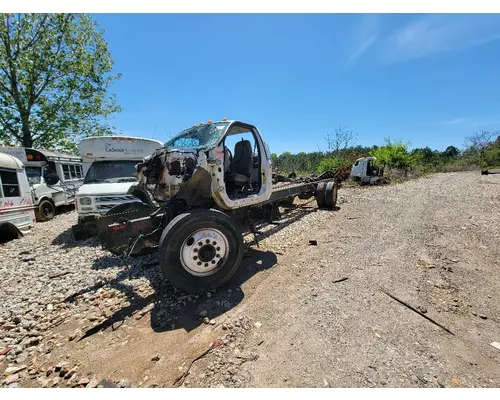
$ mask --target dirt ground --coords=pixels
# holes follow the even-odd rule
[[[500,339],[500,175],[481,176],[478,172],[434,174],[401,184],[369,188],[344,188],[339,191],[340,200],[336,211],[317,210],[314,201],[293,212],[281,224],[262,227],[264,237],[247,252],[240,273],[225,288],[198,296],[191,296],[178,292],[162,280],[154,260],[140,260],[133,266],[128,286],[114,285],[112,275],[103,284],[86,288],[87,297],[74,287],[72,296],[59,300],[77,307],[62,322],[49,327],[23,364],[26,368],[18,372],[13,370],[21,364],[3,357],[0,368],[20,375],[3,385],[41,386],[202,387],[500,387],[500,350],[490,344]],[[89,245],[77,251],[87,251],[94,257],[110,258]],[[114,305],[96,318],[94,309],[105,303]],[[123,271],[118,261],[110,260],[109,270]],[[49,340],[52,344],[49,352],[43,347]],[[92,266],[83,263],[77,267],[83,270]],[[45,263],[49,263],[51,254],[45,253]],[[68,275],[60,279],[75,279]]]

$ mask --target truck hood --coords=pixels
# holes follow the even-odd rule
[[[131,186],[137,184],[137,182],[124,182],[120,183],[105,183],[85,184],[81,186],[78,190],[76,195],[79,197],[84,196],[109,195],[125,195],[128,191]]]

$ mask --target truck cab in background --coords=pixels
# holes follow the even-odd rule
[[[100,137],[90,137],[81,140],[78,146],[83,163],[83,169],[85,176],[83,183],[76,195],[76,206],[78,217],[78,223],[72,228],[76,239],[82,239],[91,235],[95,232],[95,220],[117,205],[129,203],[138,200],[135,196],[128,194],[129,188],[137,182],[137,178],[134,174],[136,170],[136,165],[146,157],[162,147],[163,143],[156,140],[144,138],[117,136],[104,136]]]
[[[382,175],[384,175],[384,168],[376,164],[376,157],[363,157],[356,160],[356,161],[352,167],[350,176],[352,180],[360,182],[361,185],[365,185],[367,184],[372,185],[386,183],[386,178]]]
[[[74,204],[75,198],[75,194],[77,190],[83,183],[83,171],[81,158],[73,155],[58,153],[42,149],[38,149],[18,147],[0,147],[0,152],[5,153],[17,158],[24,164],[26,173],[34,198],[35,213],[37,221],[45,221],[53,219],[56,214],[56,208],[62,206]],[[48,174],[56,174],[58,179],[51,183],[46,180]]]

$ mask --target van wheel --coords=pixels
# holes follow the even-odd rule
[[[176,287],[188,293],[204,292],[221,286],[229,280],[236,273],[242,260],[244,247],[242,234],[237,228],[233,220],[222,212],[215,210],[194,210],[177,216],[167,225],[160,239],[159,248],[160,266],[165,277]]]
[[[36,211],[36,217],[37,221],[46,221],[50,220],[54,218],[56,212],[54,204],[49,200],[45,199],[40,202]]]

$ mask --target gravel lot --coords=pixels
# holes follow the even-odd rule
[[[340,189],[339,209],[333,212],[316,210],[314,202],[292,212],[280,225],[261,227],[265,237],[246,254],[241,271],[231,283],[220,290],[193,297],[180,292],[161,278],[155,257],[135,258],[130,265],[102,250],[92,242],[73,243],[70,227],[77,220],[74,212],[58,215],[53,221],[37,224],[35,231],[24,238],[0,245],[2,286],[0,293],[0,364],[3,387],[188,386],[207,387],[500,387],[500,351],[489,344],[500,340],[500,175],[481,176],[477,172],[440,174],[387,187]],[[412,307],[408,308],[384,292],[389,293]]]

